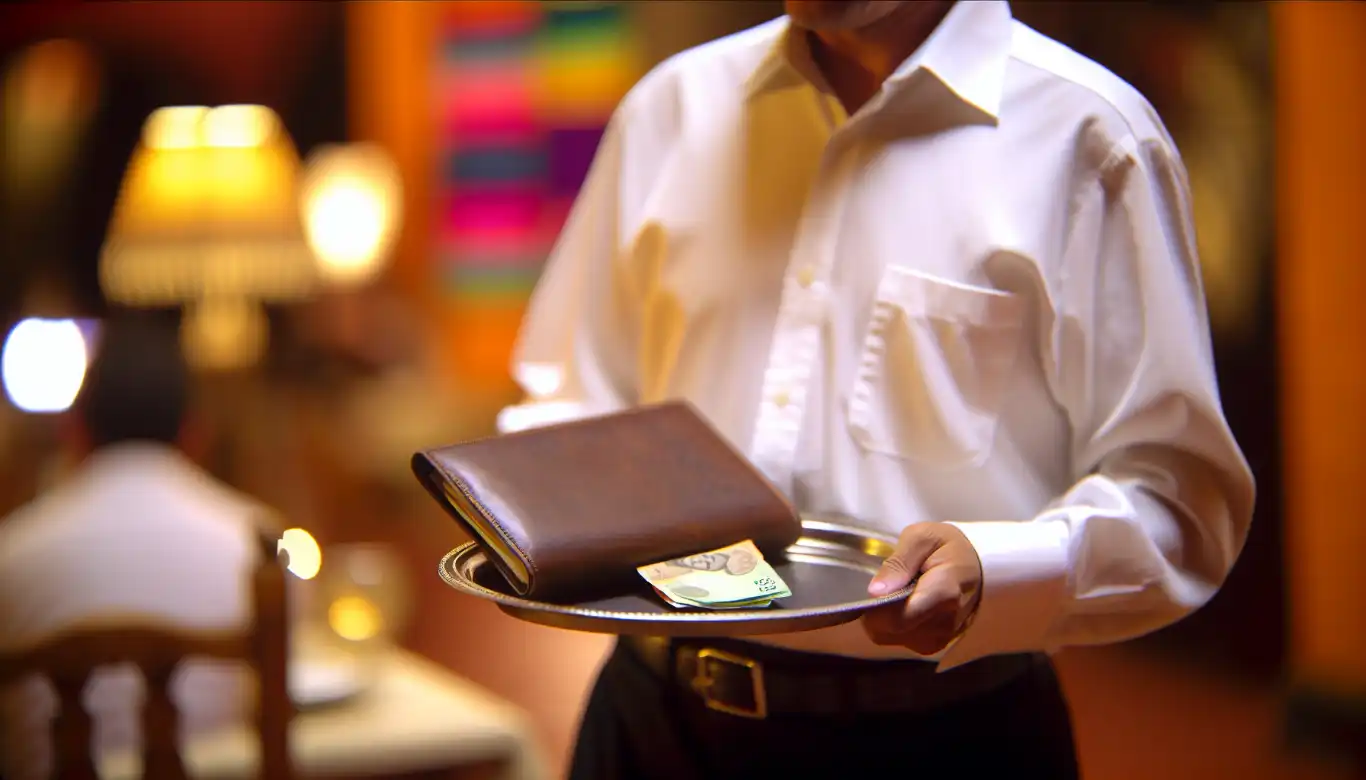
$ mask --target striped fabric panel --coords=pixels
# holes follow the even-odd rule
[[[537,281],[538,272],[535,266],[482,268],[460,264],[451,266],[443,278],[443,286],[455,300],[489,300],[524,301]]]
[[[444,2],[434,95],[437,128],[435,258],[437,285],[452,308],[455,347],[466,375],[476,365],[489,374],[474,380],[506,381],[506,358],[515,337],[516,318],[534,287],[541,268],[587,172],[610,114],[638,74],[632,32],[622,2],[507,2]]]

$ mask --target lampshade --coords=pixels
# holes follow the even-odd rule
[[[134,306],[172,306],[208,298],[242,298],[264,302],[296,300],[308,294],[315,281],[315,268],[304,238],[297,203],[299,157],[279,118],[263,106],[231,105],[212,108],[197,106],[163,108],[153,113],[144,124],[143,136],[128,166],[100,263],[101,288],[112,302]]]

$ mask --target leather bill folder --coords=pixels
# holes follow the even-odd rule
[[[635,567],[715,549],[750,538],[766,556],[778,558],[801,535],[800,517],[789,501],[686,402],[670,402],[418,452],[412,459],[413,472],[434,499],[474,538],[517,595],[530,599],[562,603],[641,585]]]

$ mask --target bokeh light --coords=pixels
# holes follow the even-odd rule
[[[337,635],[346,640],[361,642],[374,638],[384,629],[384,621],[382,613],[374,603],[360,596],[349,595],[337,598],[329,605],[327,614],[328,624]]]
[[[87,345],[78,324],[74,320],[29,318],[21,321],[8,333],[0,358],[0,373],[8,399],[20,410],[31,413],[57,413],[66,411],[74,403],[83,383],[88,361]]]
[[[285,551],[288,555],[288,570],[299,578],[305,580],[313,579],[321,569],[322,557],[319,545],[309,532],[301,528],[292,528],[283,532],[282,538],[277,541],[277,551]]]
[[[317,259],[322,279],[335,284],[353,284],[371,280],[382,270],[397,234],[401,219],[401,182],[396,164],[382,148],[370,143],[323,147],[309,158],[302,185],[301,206],[307,240]]]

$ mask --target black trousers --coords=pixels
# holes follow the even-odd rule
[[[926,712],[828,717],[771,716],[761,721],[710,711],[694,696],[667,683],[643,665],[633,653],[619,643],[600,673],[584,712],[570,771],[570,780],[759,780],[766,778],[958,777],[967,779],[1068,780],[1079,778],[1069,712],[1051,665],[1045,662],[989,693]]]

